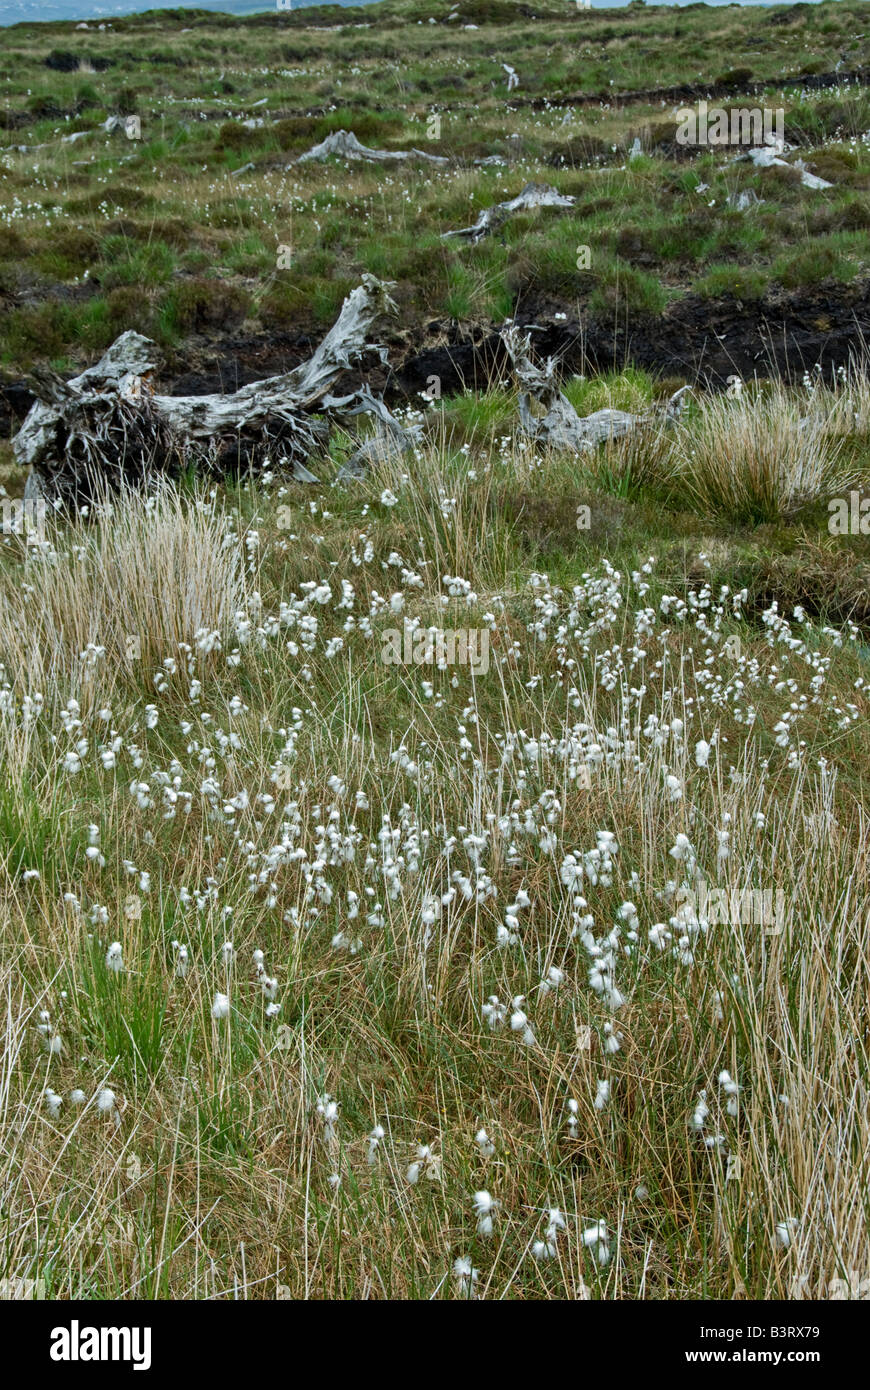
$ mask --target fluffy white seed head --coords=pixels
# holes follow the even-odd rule
[[[212,1017],[217,1020],[222,1020],[228,1017],[230,1010],[230,1001],[228,995],[218,992],[215,995],[212,1007]]]

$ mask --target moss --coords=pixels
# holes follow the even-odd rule
[[[37,360],[48,360],[62,356],[74,336],[74,315],[69,305],[54,301],[47,301],[41,304],[18,308],[7,315],[3,330],[3,341],[7,350],[24,365],[28,366]]]
[[[650,264],[658,261],[660,245],[658,229],[630,225],[620,228],[615,240],[615,249],[620,258],[635,263],[640,262]]]
[[[146,207],[154,203],[153,197],[142,189],[126,184],[113,184],[97,187],[84,196],[70,200],[67,204],[67,209],[70,214],[92,213],[99,212],[103,207],[112,209],[119,207],[126,210]]]
[[[138,111],[139,91],[125,87],[119,89],[114,98],[114,108],[117,114],[124,116],[134,114]]]
[[[751,586],[751,605],[759,611],[767,607],[775,599],[783,612],[792,612],[796,605],[801,605],[810,615],[838,626],[849,621],[855,622],[865,633],[870,631],[870,567],[861,552],[848,546],[833,548],[826,544],[804,540],[792,554],[769,557],[759,566]]]
[[[822,150],[812,152],[805,157],[805,163],[810,171],[836,185],[860,189],[870,189],[870,165],[866,156],[843,146],[831,146]]]
[[[714,79],[716,83],[736,87],[744,87],[753,80],[754,73],[752,68],[747,66],[739,66],[726,70]]]
[[[309,293],[303,282],[294,276],[292,280],[282,278],[262,297],[257,307],[257,315],[264,328],[282,330],[307,315],[310,309]]]
[[[110,342],[122,332],[131,329],[148,336],[154,332],[154,309],[153,298],[148,292],[137,286],[121,286],[112,290],[106,298],[107,308],[107,323]]]
[[[96,235],[88,231],[75,228],[59,228],[44,244],[34,258],[38,268],[63,280],[79,276],[87,269],[91,269],[99,258],[100,242]]]
[[[169,282],[175,268],[176,259],[175,252],[161,240],[155,240],[133,245],[119,239],[107,238],[103,244],[102,253],[104,264],[100,277],[102,285],[107,289],[126,284],[136,284],[144,286],[155,286]]]
[[[375,145],[389,141],[402,131],[404,122],[400,117],[367,111],[342,109],[325,116],[303,116],[283,119],[274,126],[272,133],[282,151],[301,152],[315,144],[322,142],[328,135],[342,129],[351,129],[362,143]]]
[[[563,144],[553,147],[548,162],[555,165],[584,166],[600,160],[612,158],[612,149],[603,141],[590,133],[575,137]]]
[[[232,121],[221,124],[215,139],[215,149],[219,154],[228,152],[239,154],[250,149],[254,145],[262,142],[262,131],[248,129],[241,122]]]

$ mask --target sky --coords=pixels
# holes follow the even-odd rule
[[[25,21],[71,20],[104,22],[116,16],[140,12],[158,6],[146,0],[0,0],[0,27]],[[240,14],[272,8],[268,0],[187,0],[165,0],[166,7],[178,8],[189,7]],[[614,8],[627,4],[629,0],[592,0],[592,8]],[[370,2],[370,0],[329,0],[340,5],[349,6]],[[301,8],[318,0],[292,0],[292,8]],[[656,0],[664,4],[687,4],[692,0]],[[728,4],[731,0],[706,0],[711,4]],[[772,0],[748,0],[748,4],[768,3]],[[570,7],[570,0],[566,0],[566,5]]]

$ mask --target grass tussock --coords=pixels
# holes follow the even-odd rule
[[[149,498],[131,493],[101,505],[74,545],[67,540],[54,552],[51,564],[35,563],[31,554],[24,584],[9,588],[0,611],[0,657],[7,679],[42,692],[68,690],[81,696],[99,665],[112,673],[112,680],[141,660],[146,670],[177,654],[184,642],[195,652],[197,635],[207,632],[226,640],[244,589],[238,557],[220,514],[209,500],[190,503],[168,488]]]
[[[758,393],[742,390],[736,397],[726,394],[704,399],[698,420],[678,426],[673,450],[681,488],[697,510],[725,516],[742,523],[772,522],[793,515],[807,503],[844,490],[855,477],[843,463],[841,449],[822,407],[801,400],[779,383],[772,383]]]

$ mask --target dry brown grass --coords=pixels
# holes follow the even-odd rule
[[[174,498],[74,533],[89,558],[26,567],[42,623],[59,623],[52,657],[33,669],[8,617],[4,640],[20,661],[0,716],[0,753],[11,772],[0,806],[0,962],[5,1013],[0,1171],[8,1215],[7,1273],[46,1279],[53,1297],[190,1298],[404,1298],[462,1296],[451,1265],[468,1254],[484,1297],[581,1298],[789,1297],[801,1278],[817,1297],[866,1264],[868,870],[858,738],[846,705],[867,716],[851,653],[818,632],[798,651],[707,607],[681,626],[660,616],[643,639],[647,693],[640,697],[634,616],[659,603],[624,579],[575,577],[585,599],[507,571],[508,541],[486,524],[495,485],[484,460],[451,461],[434,449],[409,479],[404,460],[351,492],[294,492],[294,540],[274,525],[274,499],[262,492],[226,516]],[[432,622],[443,573],[463,573],[479,596],[441,609],[444,626],[476,625],[489,607],[498,614],[487,676],[383,667],[378,632],[396,618],[376,612],[373,638],[351,628],[339,655],[326,656],[326,641],[344,628],[336,577],[353,581],[358,618],[397,586],[393,550],[425,576],[423,590],[405,586],[406,612]],[[651,946],[648,932],[675,912],[666,887],[685,873],[668,851],[686,833],[710,884],[782,890],[789,909],[780,935],[737,920],[712,925],[693,942],[693,964]],[[590,956],[571,930],[575,905],[559,874],[564,854],[588,852],[604,827],[620,840],[611,885],[582,884],[600,944],[629,900],[639,912],[635,956],[620,954],[615,977],[626,1003],[612,1012],[589,985]],[[188,701],[186,685],[155,694],[152,670],[199,623],[220,627],[238,604],[261,626],[232,667],[220,656],[203,666],[201,697]],[[131,618],[150,634],[147,660],[121,683],[108,659],[95,667],[80,727],[67,734],[56,711],[77,684],[76,647],[123,631]],[[289,650],[300,624],[269,631],[266,619],[310,581],[332,577],[333,603],[299,608],[320,623],[312,649]],[[486,836],[481,863],[498,893],[479,902],[459,891],[426,940],[422,911],[461,872],[475,878],[467,834]],[[494,992],[505,1004],[522,993],[536,1043],[485,1026],[480,1006]],[[585,790],[555,750],[585,724],[584,747],[606,750]],[[493,1240],[477,1236],[471,1194],[485,1187],[500,1201]],[[552,1261],[530,1257],[551,1205],[567,1218]],[[251,954],[258,948],[278,981],[279,1019],[269,1022]],[[514,946],[497,949],[495,932],[520,887],[529,893]],[[598,1266],[581,1233],[599,1219],[610,1229],[609,1260]],[[24,718],[26,682],[45,679],[45,714]],[[439,1161],[412,1186],[405,1174],[421,1142]],[[707,1148],[688,1123],[702,1089],[710,1107]],[[807,655],[832,659],[814,705]],[[77,775],[63,770],[64,752],[82,736],[90,742]],[[741,1086],[733,1116],[716,1078],[726,1068]],[[121,941],[126,970],[115,976],[103,964],[108,942]],[[694,741],[721,735],[708,767],[695,766]],[[45,1008],[63,1049],[51,1054],[36,1027]],[[325,1091],[341,1103],[333,1130],[316,1110]],[[355,844],[353,858],[329,849],[328,825]],[[308,855],[266,865],[282,838]],[[788,711],[790,747],[775,747],[770,731]],[[115,769],[97,757],[115,732],[122,738]],[[538,996],[551,965],[565,972],[555,994]],[[249,524],[261,537],[253,571],[243,541]],[[516,486],[534,486],[537,470],[519,457]],[[717,865],[717,831],[728,826],[731,856]],[[190,948],[188,975],[177,976],[175,940]],[[228,1019],[210,1015],[216,991],[230,995]],[[483,1125],[497,1148],[485,1158],[473,1141]],[[92,823],[106,864],[85,858]],[[722,648],[727,629],[743,636],[739,659]],[[103,1086],[116,1094],[108,1119],[95,1110]],[[605,1051],[605,1023],[623,1035],[620,1052]],[[386,1132],[370,1165],[368,1134],[377,1122]],[[396,858],[402,892],[389,896],[389,858]],[[7,572],[2,597],[28,612]],[[331,945],[336,932],[361,942],[355,954]],[[595,1108],[596,1086],[610,1080],[610,1104]],[[761,712],[751,729],[736,717],[751,703]],[[144,704],[157,705],[158,727],[143,728]],[[385,816],[402,837],[386,855]],[[146,563],[164,578],[141,594]],[[568,1097],[578,1100],[576,1131],[566,1126]],[[379,504],[385,485],[400,497],[394,510]],[[46,1106],[46,1087],[63,1099],[57,1117]],[[289,784],[276,790],[277,763],[289,767]],[[794,1220],[788,1249],[776,1231]],[[191,793],[190,812],[167,794]],[[652,713],[663,738],[643,732]]]
[[[244,591],[241,566],[232,536],[227,546],[225,525],[213,505],[204,500],[192,506],[168,488],[147,500],[138,495],[122,496],[98,511],[91,525],[85,526],[74,544],[62,543],[50,564],[33,555],[24,569],[23,582],[7,588],[0,614],[0,659],[11,682],[46,695],[54,687],[67,688],[79,698],[88,688],[92,666],[84,656],[89,647],[104,649],[97,659],[112,672],[108,687],[137,660],[150,671],[171,654],[176,660],[181,642],[195,650],[195,636],[202,628],[228,636],[233,616],[241,604]],[[50,545],[58,536],[49,516]]]

